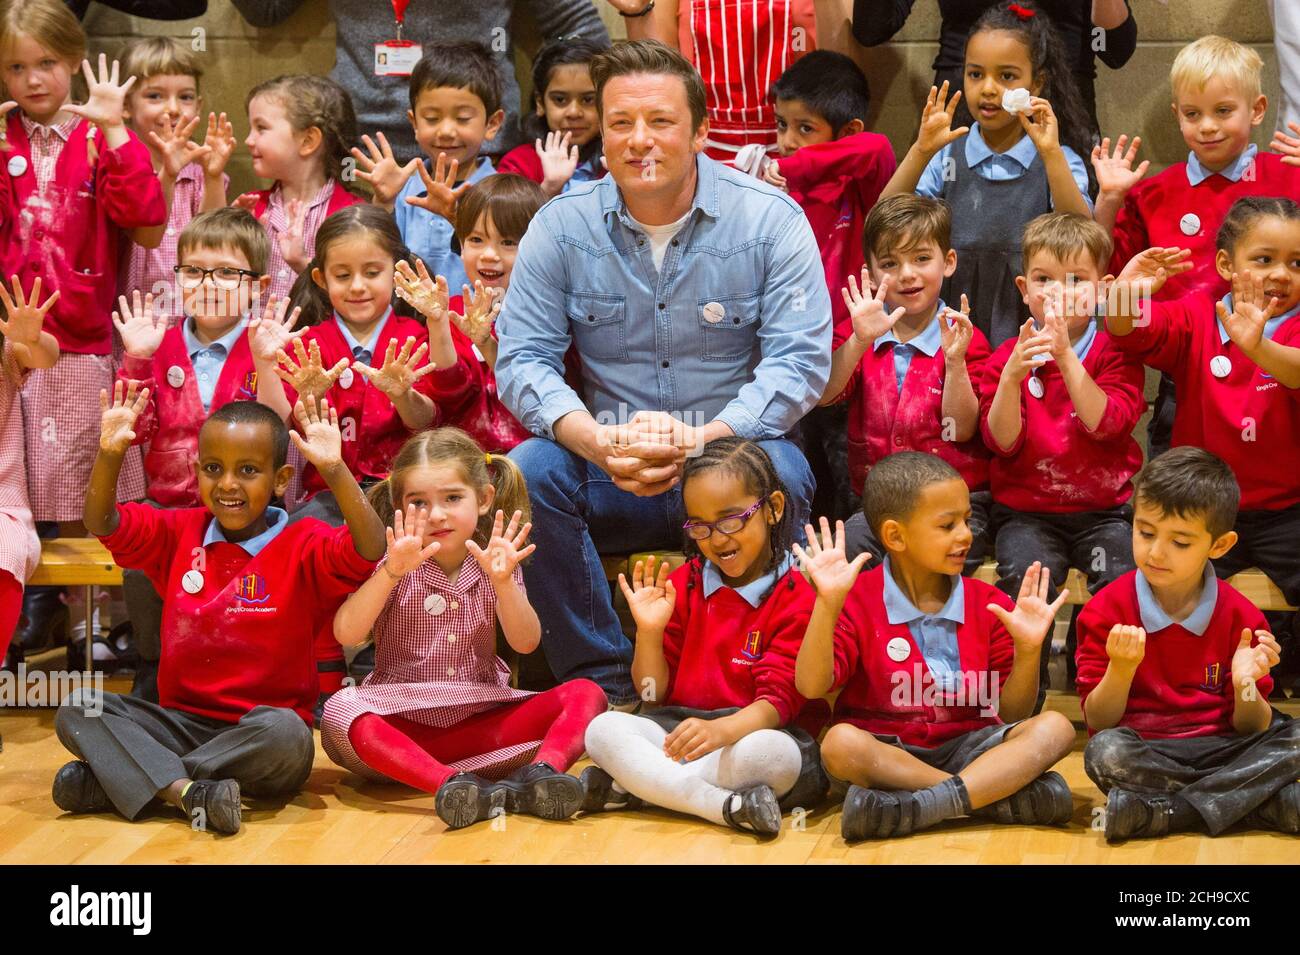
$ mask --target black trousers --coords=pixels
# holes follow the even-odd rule
[[[1210,833],[1216,836],[1246,816],[1300,775],[1300,720],[1290,720],[1275,712],[1273,723],[1262,732],[1246,736],[1211,736],[1171,739],[1143,739],[1136,731],[1125,727],[1107,729],[1096,734],[1085,747],[1084,763],[1087,776],[1105,793],[1114,787],[1146,793],[1179,793],[1201,814]]]
[[[55,725],[58,739],[74,756],[88,763],[120,815],[134,820],[161,790],[179,779],[235,779],[244,794],[256,797],[291,795],[301,789],[310,774],[314,757],[313,732],[294,710],[267,706],[254,707],[235,724],[163,707],[137,698],[108,692],[102,693],[102,713],[96,705],[94,690],[74,690],[56,712]]]
[[[847,520],[859,507],[861,498],[852,491],[848,467],[847,436],[848,402],[833,405],[813,407],[800,423],[804,451],[814,475],[817,490],[811,505],[814,517],[824,515],[833,523],[837,519]],[[803,528],[796,528],[796,539],[802,538]]]
[[[1032,563],[1040,560],[1051,576],[1049,600],[1054,600],[1072,566],[1086,572],[1089,590],[1093,593],[1133,569],[1131,511],[1127,506],[1107,510],[1062,514],[1021,512],[995,503],[992,518],[997,529],[995,549],[999,578],[997,586],[1012,599],[1016,599],[1025,574]],[[1033,713],[1038,714],[1044,703],[1049,681],[1050,642],[1045,642],[1041,659],[1038,697]],[[1072,675],[1075,645],[1073,616],[1066,640],[1067,671]]]
[[[973,537],[971,547],[965,563],[964,574],[971,575],[978,569],[988,555],[991,539],[990,526],[991,494],[987,491],[975,491],[970,494],[972,514],[969,522]],[[873,555],[866,565],[868,570],[882,563],[884,550],[867,523],[864,512],[860,510],[846,522],[846,557],[850,562],[865,551]]]

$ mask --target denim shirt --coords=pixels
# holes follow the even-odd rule
[[[497,327],[500,343],[495,373],[500,397],[509,410],[533,433],[553,438],[553,426],[563,415],[586,408],[600,424],[623,423],[640,410],[668,411],[695,427],[720,418],[739,436],[766,440],[783,436],[817,403],[828,379],[831,355],[830,301],[817,244],[801,208],[781,192],[699,154],[696,159],[698,181],[689,217],[668,247],[661,269],[655,270],[649,239],[633,223],[612,176],[578,185],[544,205],[522,239]],[[581,357],[583,395],[576,394],[564,381],[564,356],[572,341]]]

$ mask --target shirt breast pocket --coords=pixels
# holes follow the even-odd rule
[[[705,361],[734,362],[749,358],[755,348],[761,315],[760,294],[756,292],[745,295],[699,301],[697,308],[702,357]]]
[[[575,342],[581,355],[586,358],[610,360],[626,360],[628,356],[626,330],[625,297],[595,293],[576,293],[570,295],[566,302],[566,310]]]

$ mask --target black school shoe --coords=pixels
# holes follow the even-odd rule
[[[738,791],[735,795],[739,795],[741,799],[739,808],[732,810],[733,797],[729,797],[723,808],[723,816],[728,825],[739,831],[764,836],[774,836],[780,831],[782,814],[777,798],[771,787],[761,784]]]
[[[991,820],[1004,824],[1037,825],[1064,825],[1071,819],[1073,812],[1073,801],[1070,789],[1063,777],[1057,772],[1049,771],[1013,794],[972,812],[972,816]]]
[[[57,807],[68,813],[97,813],[112,810],[113,806],[106,793],[87,762],[75,760],[66,764],[57,772],[52,785],[52,799]]]
[[[238,833],[241,826],[241,796],[238,781],[228,780],[195,780],[188,787],[182,797],[182,808],[194,827],[231,835]]]
[[[583,806],[585,792],[583,784],[578,778],[558,771],[548,763],[538,762],[515,771],[503,783],[507,790],[507,811],[520,812],[550,820],[562,820],[570,818]]]
[[[1141,793],[1114,787],[1109,792],[1105,809],[1104,834],[1107,842],[1116,842],[1135,837],[1147,838],[1165,836],[1169,831],[1169,824],[1172,812],[1172,799],[1169,795]]]
[[[913,829],[913,817],[910,793],[873,789],[851,784],[844,800],[841,821],[842,836],[846,842],[855,842],[870,838],[882,838],[910,835]]]
[[[451,777],[438,788],[435,799],[435,812],[450,829],[459,829],[506,811],[507,791],[504,783],[493,783],[472,772],[460,772]]]
[[[620,792],[614,788],[614,779],[609,773],[593,765],[583,770],[580,780],[584,790],[584,798],[580,809],[585,813],[590,813],[626,809],[638,809],[642,807],[643,800],[629,792]]]
[[[1300,782],[1290,782],[1244,818],[1243,823],[1252,829],[1264,829],[1288,833],[1300,833]]]

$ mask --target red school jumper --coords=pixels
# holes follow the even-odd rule
[[[193,507],[199,505],[198,484],[192,463],[197,454],[199,431],[210,413],[233,401],[257,399],[257,377],[246,334],[241,334],[226,359],[215,387],[209,409],[203,407],[194,370],[185,343],[182,328],[179,324],[168,329],[160,346],[150,360],[126,355],[117,375],[118,380],[137,380],[150,390],[150,399],[136,424],[137,444],[149,443],[144,462],[150,499],[169,507]],[[181,370],[181,379],[168,373],[173,367]]]
[[[475,351],[474,343],[453,324],[451,334],[457,353],[471,373],[472,380],[468,400],[454,417],[449,416],[446,423],[466,431],[484,450],[492,453],[508,451],[533,436],[500,401],[493,369]],[[463,296],[457,295],[449,298],[449,310],[464,315]],[[566,354],[566,372],[570,366]]]
[[[844,687],[835,702],[834,723],[846,722],[876,735],[895,735],[905,744],[932,748],[971,731],[1003,722],[998,716],[981,716],[979,705],[947,707],[894,699],[900,693],[894,680],[903,680],[901,687],[917,683],[917,672],[929,679],[929,667],[907,624],[890,624],[884,602],[884,563],[858,577],[849,594],[834,630],[834,687]],[[970,577],[963,578],[964,622],[956,629],[962,673],[995,674],[999,691],[1011,673],[1014,649],[1012,638],[998,619],[985,609],[990,602],[1012,610],[1014,602],[995,587]],[[906,640],[909,654],[898,662],[887,648],[894,639]]]
[[[347,527],[331,528],[316,519],[305,519],[287,526],[252,558],[240,545],[222,541],[203,547],[204,533],[213,515],[204,508],[166,510],[130,503],[118,505],[119,528],[101,539],[119,565],[144,571],[164,599],[158,687],[161,706],[233,723],[259,704],[292,709],[310,726],[319,690],[314,649],[316,635],[329,624],[342,601],[369,577],[375,563],[358,555]],[[180,582],[202,552],[202,587],[190,595]]]
[[[1235,700],[1230,664],[1239,644],[1242,629],[1268,629],[1263,613],[1226,581],[1216,579],[1212,582],[1218,589],[1214,610],[1204,634],[1197,636],[1176,622],[1146,636],[1145,654],[1134,675],[1126,710],[1117,726],[1132,728],[1145,738],[1184,738],[1215,735],[1237,735],[1231,723]],[[1130,571],[1097,593],[1083,608],[1077,620],[1077,687],[1086,717],[1087,698],[1100,682],[1110,662],[1105,645],[1111,628],[1117,624],[1140,626],[1142,622],[1136,587],[1136,571]],[[1273,678],[1268,675],[1256,685],[1265,699],[1272,690]]]

